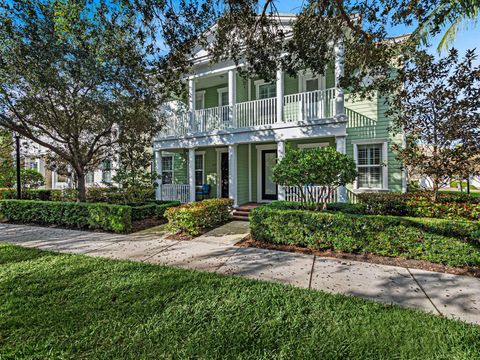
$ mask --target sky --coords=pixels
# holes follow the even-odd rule
[[[458,33],[454,42],[453,46],[458,49],[460,55],[464,54],[467,49],[477,48],[476,53],[480,58],[480,21],[476,27],[471,26],[466,29],[461,29]],[[284,13],[298,13],[304,0],[277,0],[275,3],[279,12]],[[403,35],[412,31],[413,27],[409,28],[403,27],[389,29],[389,34],[393,36]],[[431,39],[431,45],[428,49],[429,52],[437,56],[438,56],[437,48],[441,35]],[[478,57],[476,63],[480,65],[480,60]]]

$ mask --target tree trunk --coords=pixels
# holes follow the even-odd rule
[[[77,197],[77,201],[80,202],[86,202],[86,193],[85,176],[85,172],[83,171],[76,170],[77,180],[77,192],[78,190]]]

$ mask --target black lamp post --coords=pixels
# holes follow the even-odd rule
[[[21,199],[21,188],[20,165],[20,138],[18,134],[15,134],[16,152],[16,177],[17,195],[17,199]]]

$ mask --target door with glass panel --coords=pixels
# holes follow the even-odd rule
[[[218,96],[219,108],[218,107],[219,114],[220,128],[227,128],[231,127],[229,123],[229,108],[227,107],[229,104],[229,98],[228,89],[223,89],[219,90],[219,98]]]
[[[261,160],[262,160],[261,166],[262,174],[262,188],[261,186],[262,194],[262,200],[276,200],[278,196],[278,192],[277,185],[273,180],[273,169],[276,164],[277,158],[277,150],[262,150]]]
[[[322,90],[323,90],[323,82],[321,77],[315,76],[305,76],[303,86],[305,92],[302,99],[303,104],[302,104],[304,116],[304,119],[309,120],[324,118],[325,116],[325,101]]]
[[[257,100],[256,104],[254,111],[256,121],[255,125],[262,125],[271,124],[276,122],[276,83],[264,83],[257,86]]]

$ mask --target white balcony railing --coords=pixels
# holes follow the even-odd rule
[[[332,117],[334,116],[335,100],[335,89],[329,89],[325,90],[320,90],[289,95],[284,96],[284,122],[293,122],[313,120]]]
[[[300,190],[300,187],[290,186],[283,187],[285,195],[285,200],[298,202],[302,201],[301,191],[303,189],[304,194],[311,193],[312,197],[316,203],[325,203],[336,202],[336,189],[329,189],[325,187],[319,186],[304,186]],[[330,190],[330,195],[328,191],[328,190]]]
[[[245,102],[236,104],[236,127],[249,127],[256,126],[275,124],[277,119],[276,112],[276,96],[271,98],[263,99]]]
[[[188,112],[172,116],[167,122],[166,128],[162,131],[161,136],[181,136],[188,133],[203,132],[207,132],[232,128],[240,128],[270,125],[276,124],[279,120],[279,116],[277,116],[277,97],[270,98],[237,103],[233,108],[228,105],[197,110],[194,112],[193,121],[190,128],[190,117]],[[334,88],[330,89],[293,94],[284,96],[283,103],[283,122],[287,123],[292,122],[309,121],[328,118],[335,116],[335,100],[336,93]],[[236,122],[232,123],[233,113],[230,112],[234,112]]]
[[[190,117],[188,112],[184,112],[182,113],[177,113],[173,114],[167,118],[165,125],[160,133],[160,136],[179,136],[186,135],[189,131],[189,127]]]
[[[160,192],[161,200],[177,200],[183,203],[188,203],[190,200],[190,189],[188,184],[164,184],[160,186]]]
[[[214,130],[225,129],[231,127],[229,119],[230,106],[224,106],[202,109],[195,111],[194,123],[194,127],[195,131],[200,132],[206,132]]]

